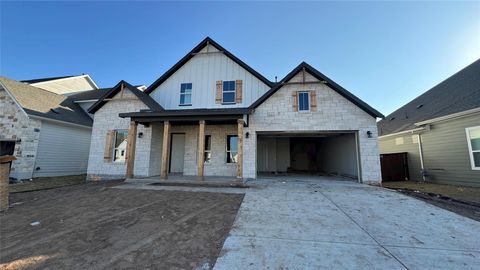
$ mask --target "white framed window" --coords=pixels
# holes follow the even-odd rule
[[[466,128],[466,134],[469,152],[472,170],[480,170],[480,126],[475,126],[477,127],[472,127]]]
[[[235,81],[223,81],[222,98],[222,103],[225,104],[234,104],[235,102],[235,98],[236,90]]]
[[[226,150],[227,158],[226,162],[229,163],[237,163],[238,155],[238,147],[237,149],[238,143],[238,136],[236,135],[227,135]]]
[[[113,161],[116,162],[125,162],[127,144],[128,130],[116,130],[115,132],[114,145],[114,150]]]
[[[302,92],[298,92],[298,110],[301,111],[310,111],[310,95],[308,91],[300,91]]]
[[[204,162],[206,163],[210,163],[211,161],[211,135],[205,135],[205,141],[204,158]]]
[[[192,97],[192,83],[181,83],[180,96],[180,105],[183,106],[187,106],[191,105]]]

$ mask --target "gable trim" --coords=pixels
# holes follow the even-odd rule
[[[104,105],[122,89],[122,85],[133,93],[141,101],[148,106],[150,110],[155,111],[162,111],[165,109],[160,105],[148,95],[138,89],[130,84],[122,80],[115,86],[106,92],[103,96],[99,98],[99,100],[92,105],[88,110],[89,113],[93,114]]]
[[[281,88],[285,85],[289,84],[288,82],[297,74],[302,71],[310,73],[310,74],[320,81],[317,83],[322,83],[328,86],[332,89],[351,102],[366,112],[373,117],[384,118],[384,115],[379,112],[357,97],[344,88],[339,85],[329,78],[305,62],[303,62],[294,69],[282,79],[250,106],[252,110],[258,107]],[[306,84],[311,82],[304,82]],[[302,84],[302,82],[298,83]]]
[[[30,85],[35,86],[36,86],[49,83],[56,81],[61,81],[73,79],[78,78],[83,78],[87,79],[88,83],[93,87],[93,91],[94,90],[100,89],[99,88],[93,80],[88,74],[84,74],[86,75],[71,76],[60,78],[50,80],[40,81],[42,82],[29,83]],[[80,90],[79,92],[81,92]]]
[[[213,46],[226,56],[232,60],[250,73],[269,87],[273,87],[273,83],[235,56],[212,39],[209,37],[207,37],[195,47],[173,66],[147,88],[144,93],[149,94],[155,90],[159,86],[164,82],[192,58],[200,52],[205,46],[209,45]]]

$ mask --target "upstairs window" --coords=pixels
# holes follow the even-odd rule
[[[476,126],[478,127],[474,127],[466,128],[467,141],[468,145],[471,163],[472,170],[480,170],[480,126]]]
[[[180,97],[180,105],[182,106],[186,106],[191,105],[192,95],[192,83],[183,83],[181,84]]]
[[[222,101],[222,103],[230,104],[234,104],[235,102],[235,91],[236,93],[235,85],[235,81],[223,81]]]
[[[298,110],[301,111],[310,111],[309,92],[299,92],[298,95]]]
[[[114,145],[114,154],[113,161],[116,162],[125,162],[126,153],[127,143],[128,130],[116,130],[115,134]]]
[[[237,163],[238,155],[237,145],[238,141],[238,136],[236,135],[228,135],[227,138],[226,153],[227,151],[227,163]]]

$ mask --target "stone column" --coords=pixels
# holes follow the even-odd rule
[[[243,119],[239,119],[237,123],[238,123],[238,132],[237,159],[237,178],[242,179],[243,177],[243,137],[244,121]]]
[[[136,145],[137,129],[137,124],[135,121],[131,121],[128,133],[126,155],[127,168],[126,171],[126,178],[133,178],[134,174],[135,149]]]
[[[204,174],[204,162],[205,142],[205,120],[199,121],[198,149],[197,154],[198,152],[198,159],[197,157],[198,163],[198,176],[199,180],[203,180]]]
[[[165,121],[164,123],[163,138],[162,152],[161,165],[161,171],[160,178],[166,180],[168,177],[168,168],[169,162],[170,134],[170,125],[169,121]]]
[[[9,205],[9,180],[10,166],[10,162],[16,159],[15,157],[11,156],[0,156],[0,211],[5,211],[8,209]]]

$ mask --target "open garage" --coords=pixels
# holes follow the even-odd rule
[[[261,175],[282,175],[289,173],[316,175],[334,175],[354,180],[358,180],[359,171],[356,132],[317,132],[303,133],[273,132],[271,133],[259,133],[257,139],[257,172]]]

